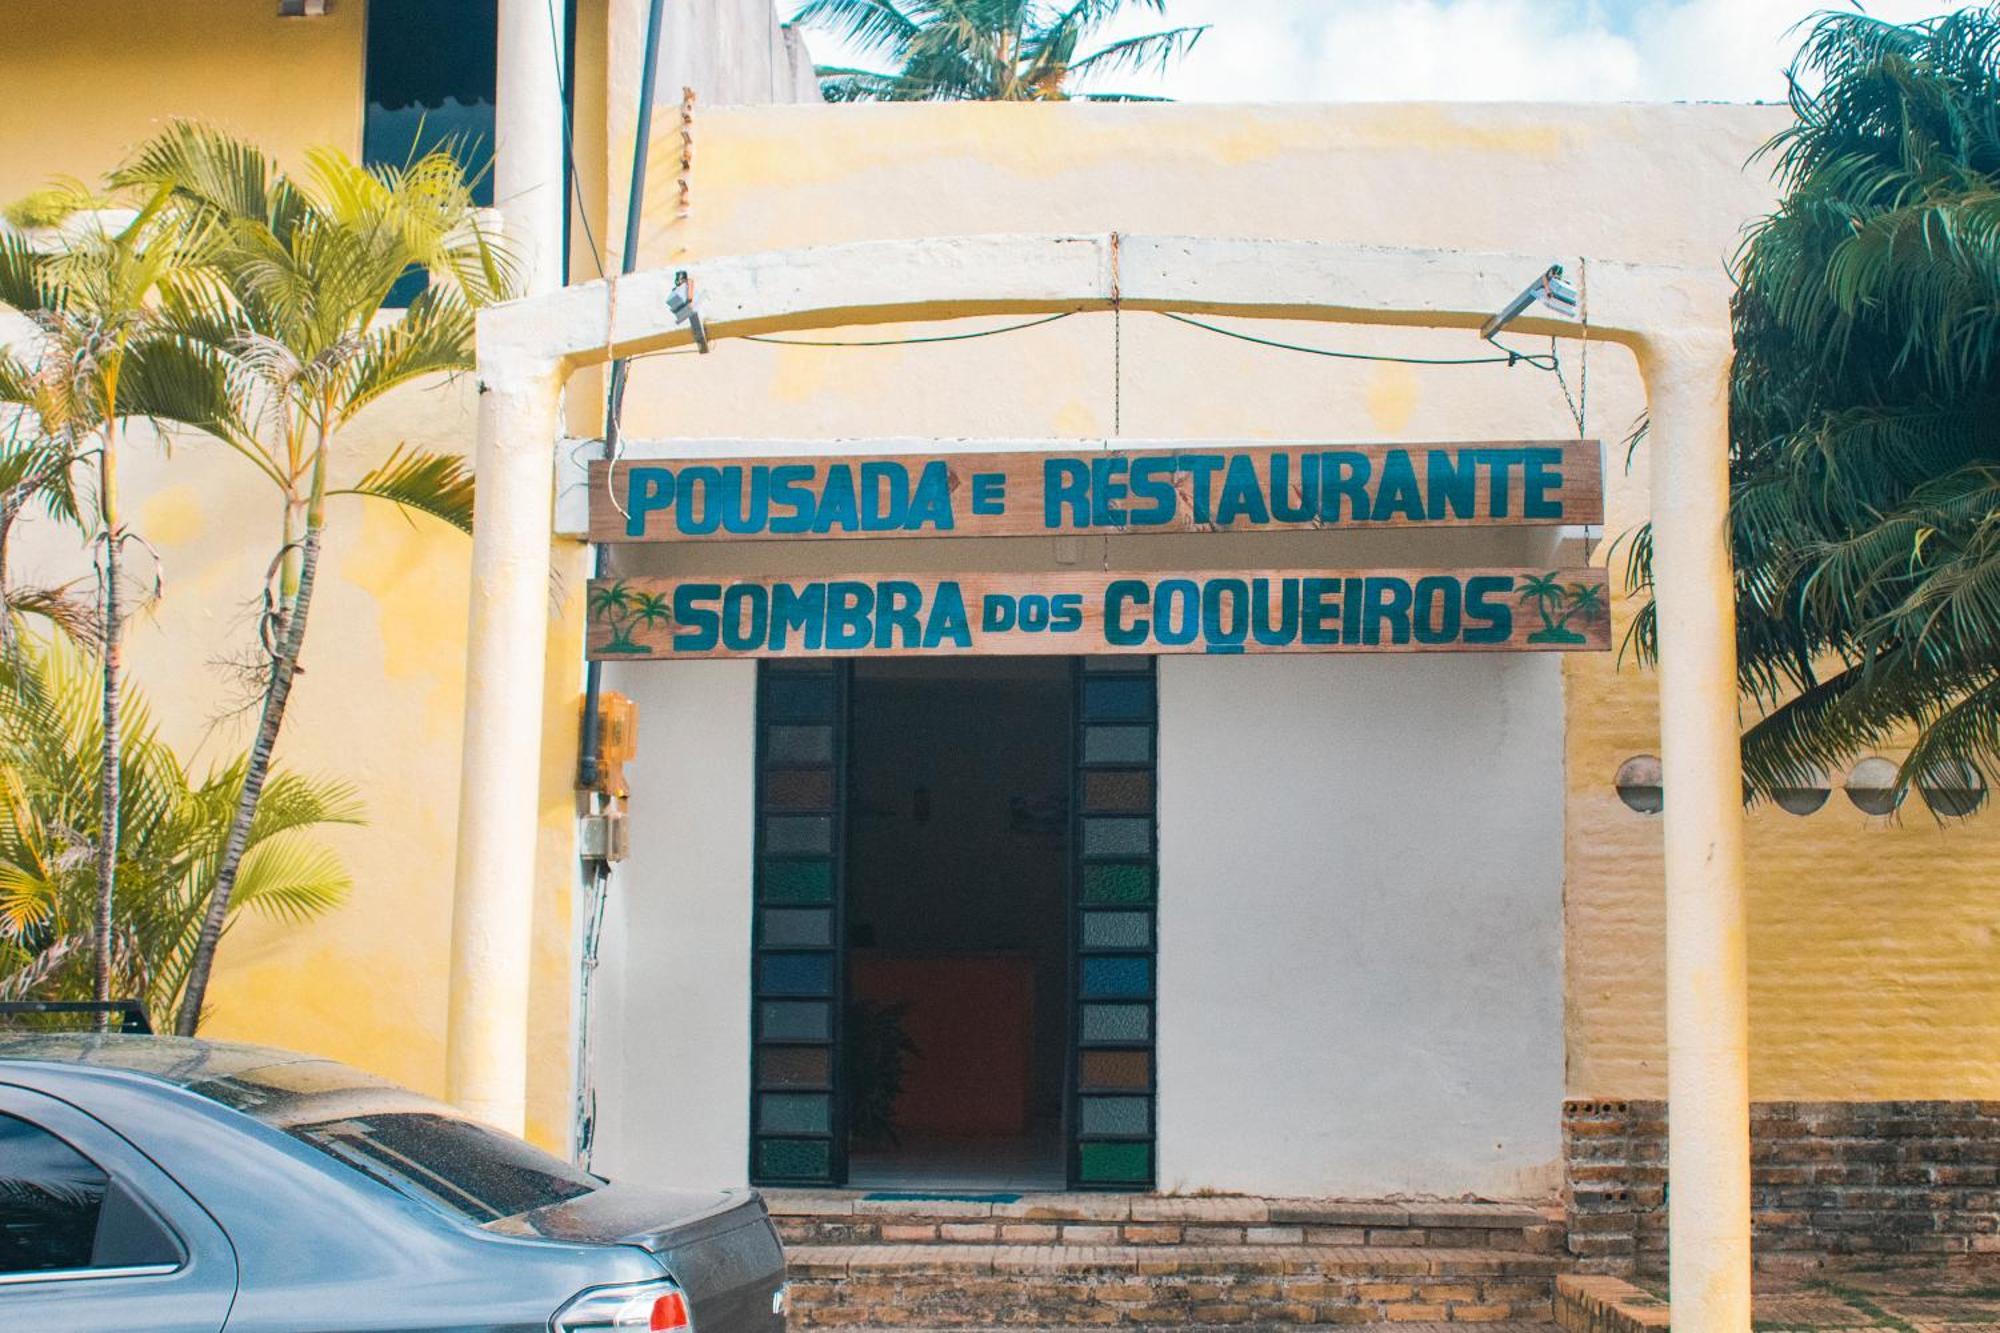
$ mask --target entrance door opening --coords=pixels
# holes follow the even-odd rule
[[[1069,793],[1073,679],[1071,662],[1061,658],[866,659],[855,664],[851,686],[847,812],[845,1057],[849,1184],[866,1188],[1062,1188],[1065,1182],[1064,1091],[1069,1039]]]

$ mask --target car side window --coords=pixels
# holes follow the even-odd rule
[[[108,1174],[65,1141],[26,1121],[0,1112],[0,1274],[90,1268],[93,1264],[99,1220],[109,1185]]]

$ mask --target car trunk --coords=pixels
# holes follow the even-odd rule
[[[504,1234],[535,1235],[568,1242],[634,1245],[654,1253],[687,1295],[697,1333],[704,1326],[734,1330],[781,1329],[784,1321],[775,1296],[784,1281],[784,1256],[760,1196],[755,1191],[680,1191],[613,1183],[586,1195],[489,1225],[488,1230]]]

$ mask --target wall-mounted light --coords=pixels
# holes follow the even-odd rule
[[[1564,270],[1562,264],[1552,264],[1548,269],[1482,326],[1480,333],[1482,339],[1491,340],[1530,306],[1538,302],[1557,315],[1572,319],[1576,318],[1579,308],[1579,292],[1563,278]]]
[[[1916,780],[1916,785],[1932,812],[1943,817],[1962,818],[1974,814],[1985,802],[1988,792],[1984,777],[1970,764],[1962,760],[1938,765]]]
[[[278,14],[282,18],[310,18],[325,17],[331,10],[334,0],[279,0]]]
[[[699,352],[705,354],[710,350],[704,321],[695,305],[690,276],[686,271],[678,271],[675,276],[675,281],[668,298],[668,308],[676,323],[688,325]]]
[[[1638,813],[1650,815],[1660,813],[1663,808],[1664,798],[1661,761],[1654,755],[1639,755],[1628,759],[1618,769],[1614,779],[1614,785],[1621,800],[1631,809]]]
[[[1908,793],[1898,785],[1899,768],[1893,761],[1877,756],[1871,756],[1856,763],[1844,786],[1849,799],[1859,809],[1870,816],[1887,816],[1895,811]]]
[[[1813,814],[1823,807],[1830,798],[1831,791],[1828,777],[1823,770],[1814,768],[1804,783],[1777,788],[1773,792],[1773,799],[1780,808],[1794,815],[1803,816]]]

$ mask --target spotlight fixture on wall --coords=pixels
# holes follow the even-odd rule
[[[279,0],[278,12],[280,18],[310,18],[325,17],[331,10],[334,0]]]
[[[1879,756],[1870,756],[1856,763],[1845,784],[1845,790],[1851,802],[1865,814],[1878,817],[1892,814],[1906,798],[1907,789],[1899,786],[1899,766],[1893,762]]]
[[[1614,785],[1621,800],[1635,812],[1649,815],[1661,813],[1664,802],[1662,767],[1659,759],[1651,755],[1640,755],[1630,758],[1621,765],[1614,778]]]
[[[1986,802],[1988,791],[1984,778],[1976,768],[1964,761],[1946,761],[1917,779],[1915,784],[1933,813],[1946,818],[1964,818],[1973,814]]]
[[[685,270],[676,272],[675,282],[668,299],[669,311],[678,323],[687,325],[700,352],[706,354],[710,349],[704,322],[694,304],[690,277]]]
[[[1577,318],[1579,310],[1579,295],[1575,287],[1565,280],[1563,266],[1558,263],[1551,266],[1480,328],[1481,339],[1491,340],[1532,305],[1538,302],[1557,315],[1569,319]]]
[[[1824,771],[1815,768],[1802,782],[1777,788],[1772,794],[1775,802],[1780,808],[1794,815],[1803,816],[1813,814],[1825,805],[1830,797],[1830,783]]]

